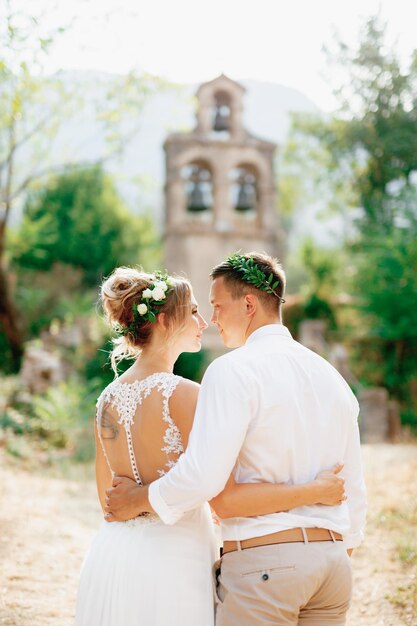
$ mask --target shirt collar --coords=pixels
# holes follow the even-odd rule
[[[277,335],[292,339],[292,336],[288,328],[281,324],[269,324],[261,327],[254,331],[249,337],[245,343],[248,344],[261,338],[266,336]]]

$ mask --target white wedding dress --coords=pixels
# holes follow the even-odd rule
[[[77,601],[76,626],[214,626],[213,585],[211,572],[215,546],[213,524],[208,504],[187,513],[176,525],[166,526],[159,518],[147,515],[125,522],[102,523],[83,564]],[[116,379],[101,394],[97,403],[97,423],[99,438],[110,470],[120,475],[129,475],[140,484],[163,474],[174,465],[183,449],[180,433],[170,414],[169,400],[181,378],[169,373],[156,373],[140,381],[125,384]]]

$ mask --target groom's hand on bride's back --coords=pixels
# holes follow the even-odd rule
[[[115,476],[112,481],[112,488],[106,489],[105,506],[105,520],[109,522],[118,521],[126,521],[134,518],[138,516],[143,512],[152,511],[148,501],[148,487],[140,486],[132,478]]]

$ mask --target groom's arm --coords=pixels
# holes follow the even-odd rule
[[[251,418],[255,414],[258,399],[253,377],[247,370],[245,365],[226,358],[219,358],[209,367],[202,381],[194,422],[187,449],[176,465],[167,475],[149,486],[149,503],[165,523],[171,524],[176,522],[183,514],[215,496],[222,491],[232,471],[244,441]]]
[[[364,530],[366,518],[367,499],[362,467],[359,437],[359,429],[355,419],[351,426],[351,430],[348,447],[346,452],[344,474],[347,499],[347,505],[349,509],[349,515],[351,524],[348,532],[344,533],[344,544],[347,549],[352,549],[359,546],[362,542],[364,537]]]
[[[147,487],[138,487],[126,479],[115,479],[121,482],[112,493],[110,509],[115,516],[107,519],[127,519],[138,515],[143,512],[156,512],[165,523],[171,524],[176,522],[183,514],[215,496],[222,491],[231,473],[244,440],[251,417],[256,410],[257,399],[253,377],[248,374],[244,364],[237,364],[227,358],[219,358],[210,365],[203,379],[194,420],[187,449],[175,466],[168,474]],[[119,516],[118,501],[118,489],[121,502],[125,502],[128,489],[129,509],[123,508],[123,515]]]

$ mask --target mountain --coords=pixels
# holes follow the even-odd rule
[[[163,191],[165,172],[163,143],[170,132],[188,132],[195,126],[195,97],[198,85],[170,86],[146,100],[143,110],[139,111],[137,121],[131,118],[126,123],[126,129],[136,126],[140,129],[133,134],[121,156],[107,161],[105,167],[114,177],[119,190],[130,209],[135,213],[151,211],[160,227],[163,221]],[[106,94],[116,79],[114,75],[91,71],[85,72],[62,72],[58,75],[65,91],[70,94],[67,116],[56,137],[45,153],[46,165],[52,167],[59,162],[87,162],[99,159],[106,152],[106,141],[103,126],[97,118],[97,110],[105,108]],[[240,83],[247,89],[244,99],[244,125],[251,134],[271,141],[280,146],[285,142],[290,126],[290,113],[297,112],[315,113],[320,111],[307,96],[296,90],[282,85],[242,79]],[[301,216],[294,216],[290,244],[305,234],[317,231],[319,240],[323,235],[323,224],[318,223],[317,214],[320,207],[306,207]]]

